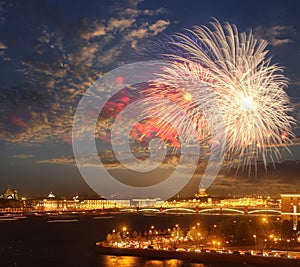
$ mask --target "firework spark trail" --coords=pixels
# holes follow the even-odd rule
[[[173,124],[188,138],[191,136],[191,130],[196,129],[196,132],[192,134],[198,136],[199,141],[203,142],[205,138],[209,135],[209,131],[206,118],[203,111],[207,111],[209,107],[213,106],[214,99],[212,99],[210,89],[206,84],[210,80],[209,71],[198,64],[183,64],[175,62],[171,67],[164,68],[164,72],[159,74],[161,76],[155,82],[154,86],[149,90],[150,95],[159,96],[163,98],[166,98],[178,104],[185,113],[190,115],[191,121],[195,124],[192,126],[183,124],[177,113],[162,106],[158,108],[154,106],[150,109],[146,109],[147,113],[151,114],[151,116],[163,119],[165,116],[172,117]],[[199,101],[195,101],[194,97],[202,99],[201,106]],[[164,120],[160,121],[161,126],[164,124]],[[165,131],[168,127],[162,127]],[[200,76],[202,80],[198,80]],[[185,88],[183,90],[177,88]]]
[[[256,160],[262,160],[266,167],[269,160],[274,161],[280,159],[280,151],[278,147],[286,147],[294,136],[291,129],[294,119],[287,114],[291,110],[289,106],[289,99],[284,90],[287,85],[287,80],[282,73],[283,68],[271,64],[270,59],[265,57],[269,53],[266,49],[267,41],[255,39],[251,32],[247,33],[239,33],[236,26],[225,22],[223,26],[216,19],[211,24],[211,28],[205,26],[195,27],[186,34],[178,34],[171,46],[177,46],[186,53],[168,55],[173,67],[164,69],[164,73],[158,75],[156,85],[166,85],[165,90],[172,88],[173,92],[172,100],[178,103],[193,119],[197,126],[198,134],[203,140],[208,139],[210,134],[208,124],[214,123],[203,118],[206,110],[211,110],[215,103],[207,102],[206,96],[209,91],[215,95],[214,101],[218,101],[226,126],[226,139],[227,157],[229,165],[236,161],[240,167],[248,166],[250,171],[252,163],[256,166]],[[165,94],[164,89],[149,88],[150,94],[155,95]],[[167,114],[165,110],[156,107],[151,112],[159,117],[162,113]],[[177,122],[182,131],[188,133],[189,125],[182,125]],[[167,113],[175,120],[180,120],[175,114]],[[182,94],[188,97],[181,98]],[[188,55],[186,58],[182,54]]]

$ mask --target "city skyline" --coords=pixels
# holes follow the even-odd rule
[[[195,4],[191,1],[158,2],[148,1],[127,1],[112,2],[108,1],[92,1],[88,5],[83,2],[59,1],[46,1],[43,5],[33,1],[26,2],[18,1],[11,3],[3,1],[0,6],[0,27],[2,31],[0,38],[0,47],[1,83],[0,132],[1,162],[0,183],[1,193],[10,184],[26,194],[46,194],[52,191],[60,195],[85,194],[94,194],[93,190],[85,183],[75,164],[72,147],[72,127],[75,110],[82,95],[100,76],[117,67],[144,59],[152,55],[153,43],[157,44],[167,36],[182,31],[195,25],[207,25],[214,16],[222,23],[228,22],[236,24],[241,31],[247,31],[251,28],[255,36],[267,40],[273,62],[285,67],[284,73],[290,81],[286,90],[294,110],[291,115],[297,120],[292,129],[297,137],[289,147],[292,153],[284,152],[275,170],[271,163],[267,175],[261,167],[258,174],[247,176],[247,172],[222,171],[209,189],[214,195],[239,194],[243,195],[266,191],[270,194],[286,193],[298,191],[300,184],[298,173],[300,169],[299,125],[300,115],[300,49],[300,25],[297,12],[298,1],[285,1],[240,3],[236,1],[230,1],[225,5],[221,2]],[[107,125],[103,124],[97,139],[100,154],[110,172],[117,176],[122,180],[130,176],[133,183],[140,178],[140,174],[131,172],[120,166],[111,154],[110,135]],[[125,102],[137,97],[135,91],[123,90],[121,96],[122,101],[112,99],[106,107],[104,117],[113,117],[113,113],[123,108]],[[159,176],[168,175],[176,164],[176,157],[170,157],[157,171],[141,176],[143,180],[154,180]],[[204,167],[201,162],[190,186],[184,193],[193,195],[194,185],[198,183]]]

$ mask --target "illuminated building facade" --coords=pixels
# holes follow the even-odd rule
[[[99,209],[103,209],[122,208],[129,208],[130,206],[130,200],[109,200],[103,199],[105,200],[83,200],[80,204],[81,208],[84,209],[88,210]]]
[[[300,211],[300,194],[281,194],[281,215],[282,221],[287,220],[292,220],[293,222],[293,230],[297,231],[297,226],[299,221]]]
[[[268,207],[268,204],[267,199],[250,197],[246,197],[242,198],[224,199],[220,200],[220,206],[229,207]]]
[[[147,198],[148,199],[132,199],[132,205],[136,207],[153,207],[158,205],[162,205],[165,203],[159,198],[155,198],[151,199]]]
[[[37,211],[64,211],[87,210],[107,209],[120,208],[126,208],[130,207],[130,200],[94,200],[92,199],[79,201],[78,199],[68,200],[61,200],[51,199],[47,199],[32,201],[32,207]]]
[[[7,199],[11,199],[18,200],[18,195],[17,190],[13,190],[12,191],[11,186],[8,186],[7,190],[6,191],[3,195],[0,196],[0,198]]]

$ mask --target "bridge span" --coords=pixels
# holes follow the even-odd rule
[[[165,213],[163,214],[170,213],[184,213],[205,214],[240,214],[257,215],[261,214],[270,215],[281,215],[281,211],[279,209],[257,208],[253,208],[253,209],[246,207],[229,208],[225,207],[216,207],[200,208],[196,206],[197,207],[162,207],[156,208],[158,207],[132,208],[122,209],[119,211],[130,212],[135,211],[143,213]]]

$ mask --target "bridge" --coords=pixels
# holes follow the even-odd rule
[[[246,207],[229,208],[225,207],[216,207],[200,208],[196,206],[196,207],[193,208],[189,207],[165,207],[155,208],[157,207],[133,208],[121,209],[120,211],[128,212],[137,211],[143,213],[178,213],[184,213],[205,214],[240,214],[257,215],[261,214],[276,215],[281,215],[281,211],[279,209],[257,208],[253,208],[253,209]]]

